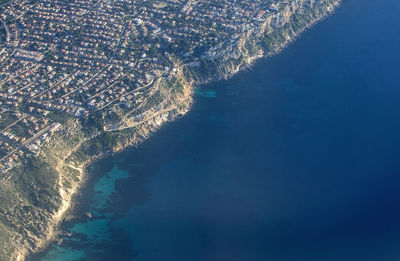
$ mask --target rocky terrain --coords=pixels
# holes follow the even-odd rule
[[[203,54],[199,60],[187,64],[178,58],[171,59],[176,69],[174,76],[160,77],[152,86],[152,103],[144,104],[140,109],[140,114],[118,108],[102,111],[94,118],[66,117],[62,119],[62,127],[45,144],[37,155],[26,157],[21,165],[9,171],[0,180],[0,260],[23,260],[32,253],[39,251],[57,236],[58,227],[71,205],[73,198],[87,177],[85,173],[85,167],[97,158],[117,152],[129,146],[137,146],[165,123],[183,115],[189,110],[193,100],[194,87],[213,81],[229,77],[241,70],[249,68],[256,59],[277,54],[305,30],[317,22],[331,14],[340,3],[340,0],[287,0],[285,7],[229,42],[222,42],[212,47]],[[117,114],[117,120],[107,121],[107,114]]]

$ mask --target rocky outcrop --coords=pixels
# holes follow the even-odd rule
[[[192,76],[199,83],[204,83],[221,79],[227,79],[237,72],[248,68],[259,58],[266,58],[277,54],[289,44],[295,40],[300,34],[312,26],[317,22],[331,14],[340,4],[340,0],[298,0],[294,1],[285,1],[286,5],[281,9],[258,24],[245,30],[242,34],[233,38],[231,42],[227,43],[222,43],[212,48],[204,55],[199,63],[201,67],[200,70],[188,68],[197,76]],[[199,75],[198,71],[202,72]]]

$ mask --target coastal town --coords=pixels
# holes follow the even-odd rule
[[[332,14],[340,4],[341,0],[52,0],[0,0],[0,231],[0,260],[23,260],[42,251],[61,234],[61,225],[74,205],[80,190],[89,179],[91,164],[130,147],[139,146],[166,124],[186,115],[198,100],[215,98],[203,96],[209,83],[230,78],[238,72],[249,69],[259,58],[267,58],[277,54],[313,25]],[[168,148],[156,154],[169,153]]]
[[[111,123],[114,111],[136,115],[136,120],[144,117],[141,107],[152,100],[159,79],[173,76],[180,66],[199,67],[201,59],[210,59],[222,53],[243,34],[250,30],[257,30],[257,26],[271,16],[273,26],[280,26],[279,10],[290,3],[283,0],[257,0],[251,1],[229,0],[202,1],[194,0],[141,1],[135,0],[100,0],[96,1],[80,0],[67,1],[59,0],[23,0],[7,2],[0,7],[0,107],[1,111],[0,124],[0,174],[19,164],[27,154],[37,154],[42,146],[57,130],[62,124],[58,117],[76,117],[84,119],[99,111],[106,111]],[[306,0],[306,4],[312,5],[318,0]]]

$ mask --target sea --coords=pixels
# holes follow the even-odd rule
[[[313,27],[277,56],[259,61],[250,69],[239,73],[230,79],[197,88],[193,108],[183,118],[167,124],[140,146],[98,161],[88,168],[90,179],[76,200],[75,218],[62,224],[63,233],[60,240],[29,260],[58,261],[98,260],[103,261],[201,261],[400,261],[400,0],[343,0],[342,6],[331,16]]]

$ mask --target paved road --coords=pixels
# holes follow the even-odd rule
[[[23,142],[20,146],[16,148],[0,159],[0,161],[4,160],[7,157],[11,155],[18,150],[25,146],[29,144],[33,141],[35,140],[50,129],[51,128],[51,124],[50,126],[48,126],[34,135],[30,138]]]

